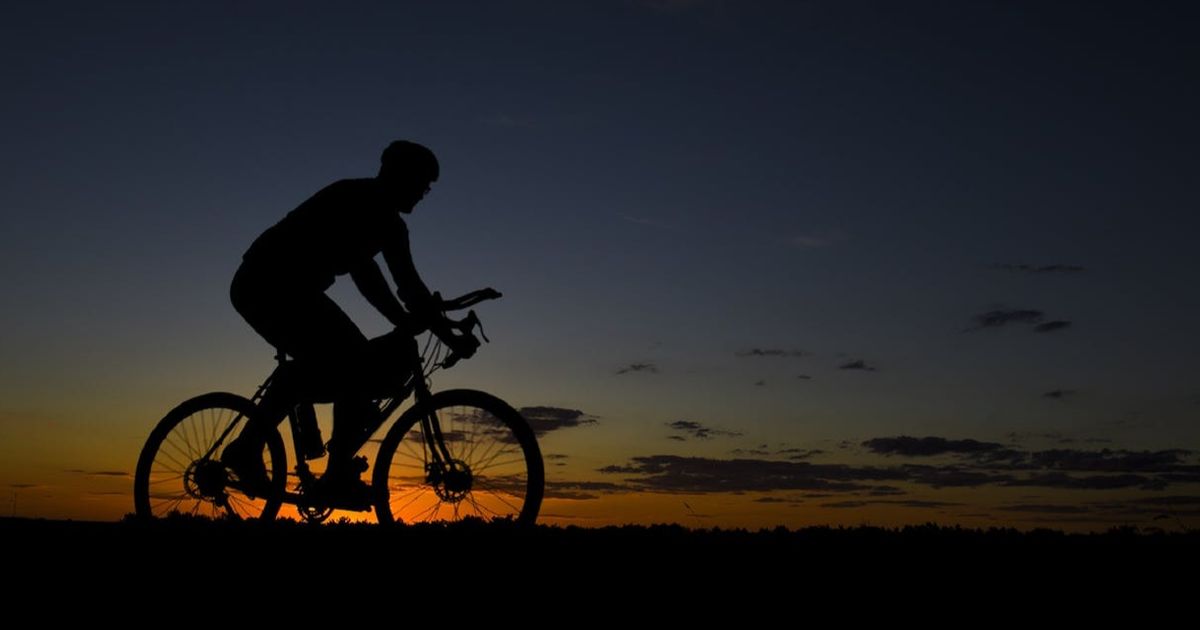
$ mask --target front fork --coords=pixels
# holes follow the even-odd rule
[[[426,445],[426,452],[430,453],[430,458],[425,464],[427,480],[431,485],[437,486],[444,482],[446,475],[453,469],[454,461],[446,445],[439,421],[433,411],[421,417],[422,432]]]

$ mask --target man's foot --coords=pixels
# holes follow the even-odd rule
[[[270,489],[270,482],[263,459],[264,443],[259,439],[255,439],[244,432],[240,436],[227,445],[221,455],[220,460],[232,473],[234,477],[233,485],[252,497],[259,496],[266,496]]]
[[[373,502],[371,487],[359,477],[366,468],[366,457],[356,457],[346,463],[339,465],[331,460],[330,466],[311,488],[310,495],[318,501],[336,507],[361,511],[369,509]]]

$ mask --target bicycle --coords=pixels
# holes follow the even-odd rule
[[[238,434],[238,428],[256,414],[264,394],[292,368],[294,361],[279,352],[277,367],[250,399],[227,392],[206,393],[179,404],[157,424],[140,453],[134,480],[135,514],[147,518],[179,513],[239,519],[274,520],[283,504],[295,505],[300,515],[309,522],[324,522],[336,508],[374,513],[380,523],[474,519],[502,519],[532,524],[536,519],[544,493],[544,465],[534,433],[522,415],[501,399],[481,391],[460,389],[432,393],[429,378],[437,370],[450,368],[461,358],[447,350],[431,331],[421,352],[412,332],[396,331],[411,349],[401,360],[409,376],[393,395],[376,400],[380,414],[370,421],[354,451],[358,452],[370,441],[380,444],[371,475],[371,505],[311,491],[319,478],[306,463],[325,454],[311,396],[297,393],[287,413],[296,461],[293,473],[288,474],[288,453],[278,426],[268,431],[263,454],[270,484],[266,489],[244,487],[217,455]],[[479,302],[500,297],[498,292],[485,288],[448,301],[437,297],[443,313],[465,309]],[[456,331],[473,337],[476,327],[484,341],[488,340],[473,309],[461,320],[446,319]],[[380,441],[371,439],[411,395],[415,403],[401,414]]]

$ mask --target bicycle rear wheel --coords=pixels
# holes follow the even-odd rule
[[[488,521],[499,519],[532,524],[536,519],[544,493],[544,471],[542,458],[533,432],[519,413],[502,400],[482,392],[470,390],[451,390],[433,395],[426,403],[409,409],[391,428],[381,444],[373,472],[373,489],[376,494],[376,514],[380,523],[457,521],[470,517]],[[451,459],[448,466],[437,466],[421,418],[431,413],[435,416]]]
[[[222,518],[271,520],[278,513],[283,495],[287,464],[283,441],[277,429],[269,432],[263,454],[270,485],[265,496],[253,496],[238,487],[220,460],[221,449],[234,439],[255,411],[253,403],[243,397],[228,393],[217,392],[202,395],[183,402],[165,416],[152,432],[140,455],[135,475],[134,494],[136,515],[142,518],[163,517],[175,514]],[[238,424],[225,436],[226,430],[234,423]]]

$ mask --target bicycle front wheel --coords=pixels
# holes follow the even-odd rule
[[[376,514],[380,523],[456,521],[471,517],[487,521],[500,519],[532,524],[536,519],[544,493],[544,466],[534,433],[519,413],[500,399],[485,393],[471,390],[451,390],[433,395],[429,400],[410,409],[395,423],[382,442],[374,467],[373,488],[376,494]],[[434,436],[428,434],[423,417],[437,423],[450,458],[435,456],[431,449],[437,448]]]
[[[228,393],[219,392],[201,395],[181,403],[161,420],[151,434],[140,455],[135,475],[134,492],[136,515],[141,518],[160,517],[178,514],[218,518],[257,519],[268,520],[275,518],[281,504],[286,476],[287,460],[282,438],[277,430],[269,431],[263,454],[270,485],[264,496],[251,495],[239,488],[219,459],[223,447],[228,445],[246,425],[255,410],[253,403],[243,397]]]

